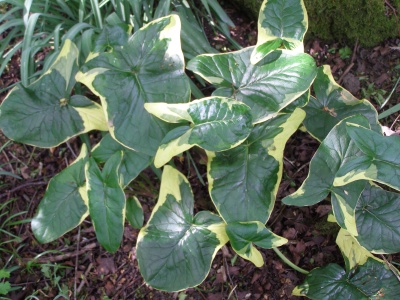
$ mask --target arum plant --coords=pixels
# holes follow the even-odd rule
[[[77,226],[90,214],[99,243],[110,252],[117,251],[122,240],[125,220],[140,231],[136,246],[137,259],[144,281],[158,289],[173,292],[196,286],[204,280],[219,249],[228,242],[238,255],[259,267],[264,264],[260,248],[273,250],[297,270],[308,275],[292,293],[315,299],[368,299],[384,295],[392,299],[400,293],[397,270],[374,255],[399,252],[399,175],[398,137],[383,137],[376,110],[368,101],[357,99],[337,84],[327,66],[317,68],[313,59],[303,52],[303,38],[308,25],[306,9],[302,0],[268,0],[263,3],[260,13],[257,45],[228,53],[193,54],[186,67],[181,47],[181,21],[177,14],[155,19],[131,34],[129,26],[104,26],[84,64],[80,64],[79,52],[73,42],[66,40],[60,53],[47,72],[27,87],[19,86],[13,89],[0,107],[0,127],[11,140],[43,147],[54,147],[74,136],[81,136],[92,130],[103,131],[102,140],[92,148],[84,144],[76,161],[52,179],[32,221],[33,232],[40,242],[51,242]],[[342,228],[337,238],[337,243],[344,257],[345,267],[333,264],[307,271],[292,264],[277,248],[287,243],[286,239],[275,234],[267,224],[274,208],[283,171],[283,151],[288,140],[301,126],[321,143],[310,164],[309,175],[297,191],[281,201],[288,205],[313,205],[325,199],[331,200],[333,213],[329,218]],[[173,157],[193,147],[203,149],[207,158],[208,191],[215,210],[194,212],[196,198],[186,177],[170,163]],[[150,164],[162,170],[161,183],[157,203],[145,225],[140,200],[135,197],[127,198],[123,190]],[[190,99],[191,90],[185,67],[216,88],[211,96]],[[78,91],[85,91],[82,84],[91,91],[80,96]]]

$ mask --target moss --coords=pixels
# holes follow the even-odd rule
[[[354,44],[357,38],[360,44],[368,47],[376,45],[388,38],[398,36],[399,28],[396,21],[396,17],[392,10],[385,5],[385,1],[381,0],[304,0],[309,16],[309,30],[306,38],[314,37],[318,37],[327,41],[340,41],[349,44]],[[233,2],[244,9],[254,19],[258,19],[258,13],[262,0],[234,0]],[[400,0],[391,0],[390,3],[400,13]]]

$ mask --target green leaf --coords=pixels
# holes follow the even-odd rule
[[[336,242],[339,247],[344,259],[347,272],[359,265],[364,265],[369,258],[375,259],[376,260],[382,262],[382,261],[373,256],[369,251],[360,245],[357,241],[349,232],[342,228],[340,230],[336,239]]]
[[[360,156],[355,159],[349,161],[338,170],[334,185],[339,186],[359,180],[373,180],[389,186],[400,191],[400,155],[398,149],[400,149],[400,138],[394,135],[386,137],[373,131],[360,126],[349,121],[347,125],[347,131],[353,141],[362,152]]]
[[[187,68],[198,74],[206,80],[217,87],[212,95],[233,98],[246,104],[252,109],[253,123],[259,123],[272,118],[276,116],[278,112],[294,101],[308,90],[316,75],[316,68],[315,63],[312,57],[303,53],[296,53],[287,50],[275,51],[269,55],[262,61],[256,65],[250,64],[250,56],[253,48],[251,47],[239,51],[221,54],[207,54],[198,56],[189,62]]]
[[[77,62],[79,51],[70,40],[66,40],[60,54],[48,71],[28,87],[20,86],[14,88],[4,101],[0,108],[0,128],[7,137],[16,141],[40,147],[54,147],[66,141],[72,137],[95,129],[100,130],[108,130],[101,106],[85,97],[80,95],[70,96],[75,82],[74,77],[78,68]]]
[[[360,197],[355,212],[358,235],[356,240],[364,247],[374,253],[395,253],[400,252],[400,194],[387,191],[375,185],[367,185]]]
[[[235,147],[243,142],[248,136],[253,128],[250,109],[247,105],[229,98],[217,97],[208,97],[185,104],[149,103],[145,105],[146,110],[161,119],[168,122],[178,123],[184,121],[190,122],[190,128],[186,125],[177,128],[168,133],[161,143],[156,155],[154,163],[156,167],[160,167],[169,161],[172,157],[185,151],[196,145],[208,151],[224,151]]]
[[[6,278],[10,278],[10,272],[9,272],[4,269],[0,269],[0,279]]]
[[[400,285],[396,276],[392,271],[387,269],[385,265],[373,259],[369,258],[366,263],[350,270],[346,273],[338,264],[330,264],[324,267],[312,270],[307,276],[304,282],[293,291],[293,295],[298,296],[306,296],[311,299],[319,300],[354,299],[360,300],[367,299],[376,299],[380,298],[379,294],[382,294],[384,299],[396,299],[400,293]]]
[[[148,284],[155,288],[171,292],[181,290],[198,285],[204,280],[210,269],[212,261],[216,253],[228,240],[225,231],[225,225],[220,217],[204,210],[193,217],[194,200],[190,186],[186,178],[176,170],[167,165],[164,169],[162,177],[159,199],[146,226],[140,230],[137,245],[137,257],[141,273]]]
[[[328,64],[318,68],[318,73],[313,85],[316,97],[311,97],[309,103],[304,108],[307,114],[304,124],[307,130],[316,138],[321,141],[325,138],[334,126],[344,119],[359,113],[368,119],[372,129],[378,132],[382,132],[378,123],[377,112],[368,100],[359,100],[346,90],[335,82]]]
[[[130,28],[127,24],[119,24],[112,26],[108,25],[104,26],[102,31],[96,39],[94,51],[96,52],[111,51],[117,46],[123,46],[128,41]]]
[[[278,187],[282,174],[282,167],[283,151],[287,140],[297,129],[305,115],[301,109],[297,109],[293,114],[282,114],[273,119],[261,124],[256,125],[247,140],[235,148],[222,152],[207,152],[208,160],[208,172],[209,192],[218,211],[224,220],[228,223],[236,222],[257,221],[265,224],[272,212]]]
[[[0,295],[5,295],[11,290],[11,286],[9,282],[5,281],[7,282],[0,282]]]
[[[118,170],[120,166],[122,158],[122,152],[116,152],[106,163],[102,171],[98,167],[94,159],[91,157],[85,167],[85,172],[87,180],[87,190],[89,201],[89,210],[96,234],[97,239],[102,246],[108,251],[112,253],[118,249],[122,240],[124,228],[125,216],[125,195],[121,186]]]
[[[188,102],[190,95],[189,81],[184,71],[184,61],[179,39],[180,23],[178,16],[172,15],[151,22],[139,30],[122,46],[114,46],[112,51],[108,53],[94,54],[92,59],[88,61],[81,71],[77,76],[77,80],[85,84],[100,98],[105,110],[110,132],[113,138],[130,149],[150,155],[154,155],[163,137],[173,127],[151,116],[144,108],[145,103],[157,102],[178,103]]]
[[[308,27],[308,21],[307,12],[303,0],[265,0],[261,6],[258,22],[258,35],[257,44],[252,54],[251,59],[252,64],[256,64],[258,62],[272,51],[283,45],[285,48],[299,52],[304,52],[303,40]]]
[[[229,238],[232,247],[238,255],[254,263],[257,267],[261,267],[264,263],[261,253],[253,246],[255,245],[267,249],[281,246],[287,243],[288,240],[275,234],[265,227],[263,223],[256,221],[252,222],[244,222],[228,223],[226,227],[226,232]]]
[[[39,205],[37,213],[31,223],[32,231],[39,242],[46,243],[53,241],[80,224],[85,219],[88,214],[88,204],[85,181],[84,167],[88,159],[88,154],[86,146],[82,144],[82,149],[80,154],[73,164],[69,166],[51,179],[44,196]]]
[[[131,197],[127,199],[126,204],[126,218],[131,226],[138,229],[142,228],[144,220],[144,216],[142,207],[139,201],[136,197]]]
[[[91,154],[94,159],[99,163],[104,163],[114,154],[121,151],[123,152],[123,156],[119,171],[123,179],[123,186],[125,187],[141,173],[145,169],[151,164],[153,157],[139,152],[137,152],[125,147],[113,139],[110,134],[106,134],[97,146],[94,147]]]

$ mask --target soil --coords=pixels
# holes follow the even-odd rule
[[[53,149],[41,149],[8,141],[0,132],[0,147],[6,145],[0,153],[0,168],[19,176],[19,179],[9,176],[0,176],[0,267],[14,268],[9,281],[16,289],[7,296],[14,299],[54,299],[58,296],[66,299],[65,295],[73,299],[288,299],[298,299],[291,295],[293,288],[303,280],[305,276],[288,267],[272,250],[261,250],[266,265],[259,268],[235,255],[229,246],[225,246],[216,256],[208,276],[200,286],[176,293],[166,293],[155,290],[147,286],[140,275],[135,257],[135,246],[138,230],[126,225],[123,242],[115,254],[108,253],[97,243],[91,221],[87,220],[78,228],[49,244],[39,244],[32,235],[29,219],[33,217],[50,179],[73,162],[80,146],[80,139],[72,139],[67,143]],[[288,239],[289,243],[281,248],[282,252],[297,265],[307,270],[334,262],[343,265],[342,257],[335,243],[338,226],[325,221],[331,208],[328,199],[311,207],[288,207],[281,204],[280,199],[296,190],[307,176],[309,163],[319,143],[306,133],[297,132],[288,142],[284,155],[284,172],[275,209],[267,225],[276,233]],[[336,80],[359,98],[367,97],[378,109],[380,98],[385,98],[391,93],[400,74],[400,39],[393,39],[367,50],[356,45],[347,58],[343,53],[346,45],[324,43],[319,40],[308,41],[304,50],[314,57],[318,65],[329,64]],[[157,201],[158,179],[151,170],[146,170],[131,186],[127,193],[137,193],[143,206],[146,219]],[[250,21],[233,7],[227,6],[226,10],[237,26],[231,29],[232,37],[243,46],[253,45],[256,41],[256,23]],[[193,175],[190,180],[197,200],[195,209],[208,209],[212,206],[206,188]],[[0,83],[4,87],[19,81],[19,60],[17,56],[10,64]],[[229,50],[229,43],[211,30],[208,35],[213,46],[222,50]],[[400,131],[399,113],[383,119],[383,124],[395,131]],[[204,154],[199,150],[194,150],[191,155],[199,162],[200,173],[205,175]],[[385,109],[399,103],[400,87],[398,85]],[[177,160],[175,164],[186,173],[195,174],[194,169],[187,170],[187,163]],[[388,255],[387,260],[400,258]],[[10,222],[6,221],[9,216],[15,216]],[[14,238],[1,229],[13,234]],[[6,94],[1,94],[1,102]],[[8,206],[1,205],[9,201]],[[149,180],[153,186],[148,186]]]

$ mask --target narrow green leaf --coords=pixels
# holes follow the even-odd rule
[[[44,196],[39,205],[37,213],[31,223],[32,231],[40,243],[47,243],[53,241],[80,224],[85,219],[88,214],[88,204],[85,181],[84,167],[88,159],[88,154],[86,146],[82,145],[81,153],[74,163],[52,178],[49,183]]]
[[[330,264],[324,267],[312,270],[306,278],[304,282],[293,291],[293,295],[298,296],[307,296],[308,298],[317,300],[324,299],[328,300],[345,299],[358,299],[356,300],[378,299],[378,294],[383,294],[386,299],[396,299],[400,293],[400,286],[397,278],[398,274],[393,274],[391,270],[387,269],[385,265],[369,257],[366,263],[354,268],[347,272],[342,269],[338,264]]]
[[[135,228],[139,229],[143,227],[144,217],[144,215],[142,207],[139,201],[136,197],[131,197],[127,199],[126,204],[126,218],[131,226]]]
[[[212,95],[233,98],[246,104],[252,109],[253,123],[259,123],[275,117],[278,112],[294,101],[308,90],[316,75],[316,69],[315,62],[311,56],[303,53],[296,53],[286,50],[276,51],[267,56],[265,59],[256,65],[250,64],[250,56],[253,48],[251,47],[239,51],[221,54],[207,54],[198,56],[189,62],[187,68],[198,74],[210,83],[214,84],[217,88]]]
[[[192,191],[186,178],[176,170],[169,166],[165,166],[162,177],[159,199],[146,226],[141,229],[137,244],[137,258],[141,273],[148,284],[155,288],[171,292],[181,290],[198,285],[204,280],[210,269],[212,261],[218,251],[228,240],[225,231],[225,225],[220,217],[209,212],[203,211],[193,216],[194,201]]]
[[[287,140],[297,129],[306,114],[301,109],[297,109],[293,114],[282,114],[271,120],[255,126],[247,140],[235,148],[222,152],[207,152],[208,160],[207,172],[210,194],[219,213],[227,223],[253,221],[258,221],[265,224],[272,212],[278,187],[282,174],[282,167],[283,151]]]
[[[400,154],[398,150],[400,147],[400,138],[397,136],[390,136],[386,137],[373,131],[349,122],[347,125],[347,131],[351,138],[357,146],[362,151],[362,155],[356,159],[349,161],[338,170],[334,183],[335,187],[359,180],[373,180],[389,186],[400,191]]]
[[[304,52],[303,40],[308,27],[308,21],[307,12],[303,0],[265,0],[261,6],[258,22],[258,35],[257,44],[252,54],[251,61],[254,65],[258,62],[272,51],[278,48],[283,43],[285,48],[299,52]]]
[[[329,66],[325,65],[318,68],[318,73],[313,85],[316,97],[311,97],[309,103],[304,108],[307,114],[304,124],[307,130],[316,138],[321,141],[326,137],[332,128],[342,120],[356,114],[360,114],[367,118],[372,129],[378,132],[381,132],[377,117],[377,112],[368,100],[359,100],[346,90],[335,82]]]
[[[118,170],[120,166],[122,158],[122,152],[117,152],[107,161],[102,171],[98,167],[94,159],[91,157],[85,167],[85,172],[87,180],[87,190],[89,201],[89,211],[95,230],[97,239],[102,246],[108,251],[112,253],[118,249],[122,240],[124,228],[125,216],[125,196],[120,181]]]
[[[253,127],[250,109],[247,105],[229,98],[217,97],[208,97],[185,104],[147,103],[145,106],[146,110],[165,121],[178,122],[185,120],[191,122],[190,127],[186,125],[176,128],[167,134],[163,140],[156,154],[154,163],[156,167],[160,167],[169,161],[172,157],[185,151],[196,145],[208,151],[224,151],[235,147],[244,141],[250,133]]]
[[[228,223],[226,227],[226,232],[229,238],[232,247],[238,255],[254,263],[257,267],[261,267],[264,263],[261,253],[253,246],[255,245],[265,249],[269,249],[281,246],[287,243],[288,240],[275,234],[265,227],[263,223],[256,221],[252,222],[244,222]]]

